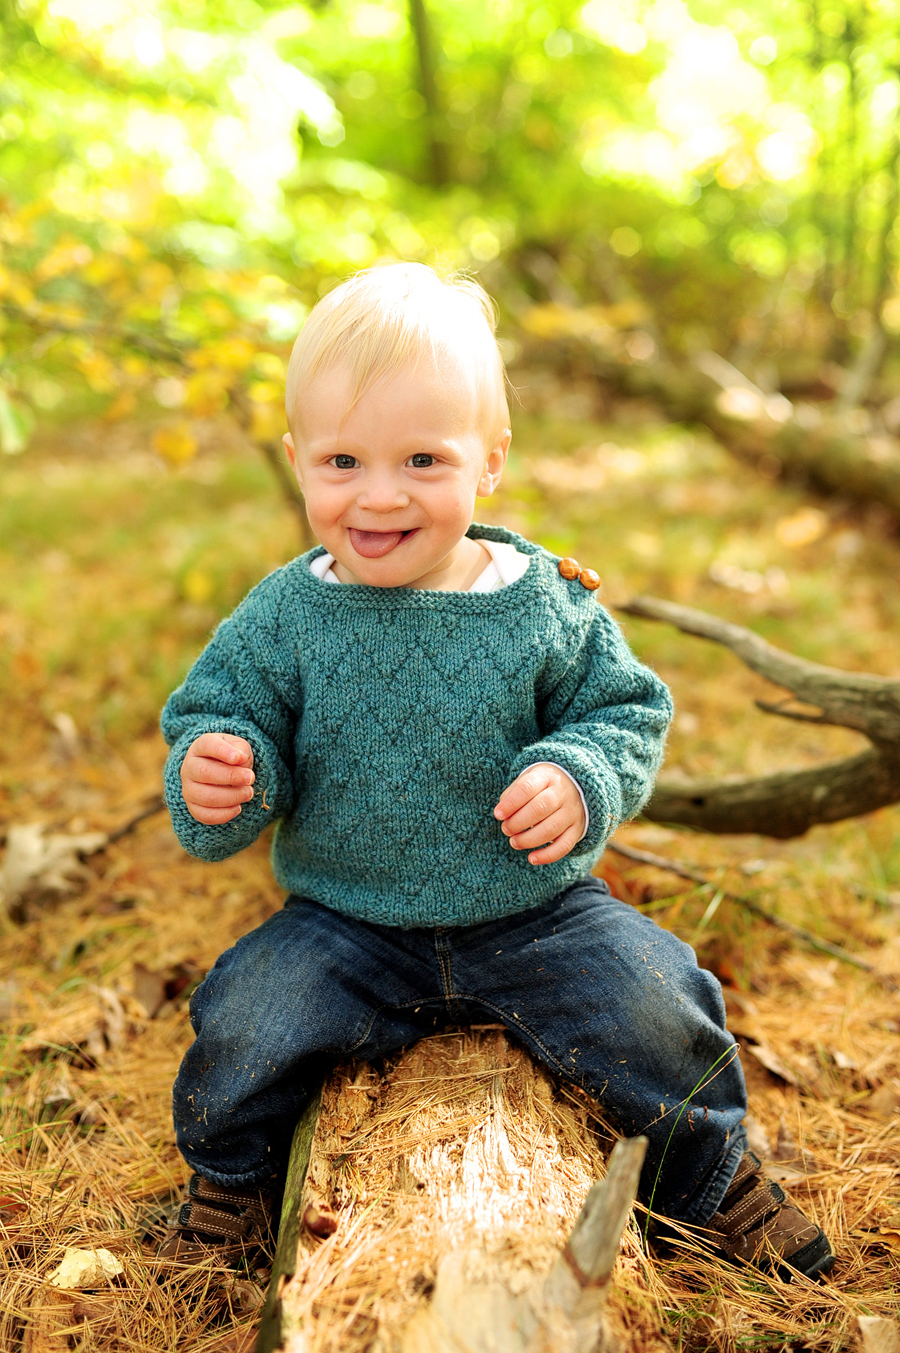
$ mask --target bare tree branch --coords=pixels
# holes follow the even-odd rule
[[[900,680],[842,671],[805,660],[772,646],[749,630],[698,610],[643,596],[620,608],[629,614],[668,622],[687,633],[718,642],[731,649],[750,669],[793,692],[803,703],[820,709],[822,714],[812,715],[757,701],[762,709],[798,720],[848,727],[864,734],[873,746],[853,756],[804,769],[783,771],[760,777],[680,782],[666,778],[659,782],[644,813],[648,818],[718,833],[754,832],[784,839],[802,834],[814,825],[852,818],[900,801]]]
[[[748,667],[768,680],[789,690],[802,702],[822,710],[822,722],[856,729],[874,741],[900,744],[900,680],[845,671],[811,662],[771,645],[750,630],[699,610],[651,597],[639,597],[619,608],[629,614],[672,624],[684,632],[716,642],[730,648]]]

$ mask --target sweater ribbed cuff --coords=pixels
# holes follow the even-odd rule
[[[173,745],[164,769],[164,792],[174,829],[181,845],[190,854],[210,862],[224,860],[252,844],[269,824],[289,811],[293,792],[290,777],[272,742],[254,726],[242,721],[211,717],[200,720]],[[204,733],[227,733],[247,739],[253,751],[254,799],[242,804],[240,814],[229,822],[212,825],[200,823],[191,815],[184,800],[180,775],[182,763],[192,743]]]

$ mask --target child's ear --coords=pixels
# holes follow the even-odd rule
[[[490,497],[496,489],[502,475],[511,441],[511,430],[507,428],[501,432],[487,456],[484,469],[475,496],[484,497]]]
[[[287,459],[301,488],[302,488],[302,480],[298,466],[296,452],[291,433],[284,433],[283,442]]]

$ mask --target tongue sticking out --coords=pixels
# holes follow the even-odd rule
[[[405,533],[401,531],[379,532],[362,530],[357,528],[351,528],[350,535],[352,544],[356,552],[364,558],[379,558],[390,552],[400,541]]]

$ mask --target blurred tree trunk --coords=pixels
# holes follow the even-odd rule
[[[885,168],[890,186],[880,229],[875,243],[875,274],[872,292],[869,331],[844,385],[838,403],[839,409],[846,410],[862,403],[865,399],[882,366],[888,347],[888,337],[885,330],[882,311],[892,289],[891,278],[892,249],[891,238],[900,205],[900,121],[898,121]]]
[[[424,0],[409,0],[410,21],[415,39],[420,89],[426,106],[425,116],[429,155],[429,181],[434,188],[444,186],[449,180],[448,150],[445,135],[445,122],[437,85],[433,33]]]

